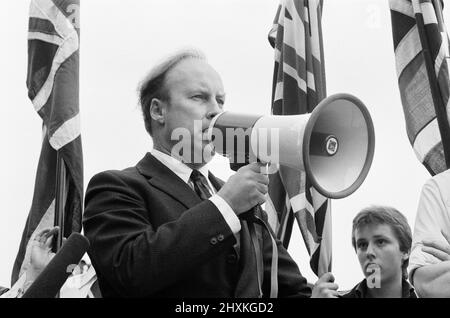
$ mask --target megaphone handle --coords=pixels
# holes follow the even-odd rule
[[[259,223],[255,218],[259,211],[260,207],[259,205],[254,207],[248,211],[243,213],[239,215],[239,218],[249,221]],[[239,164],[233,163],[235,164],[230,163],[230,166],[232,170],[236,171],[241,167],[242,167],[248,164]],[[271,165],[271,164],[266,162],[265,167],[266,171],[265,175],[269,174],[268,168],[269,170]],[[258,158],[258,162],[262,162],[259,160]]]

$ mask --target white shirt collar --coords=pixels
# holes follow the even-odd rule
[[[156,149],[152,149],[151,154],[162,163],[172,171],[186,183],[189,183],[190,177],[193,170],[185,164],[179,160],[175,158]],[[209,168],[207,163],[206,165],[197,170],[204,176],[205,176],[206,180],[209,180]]]

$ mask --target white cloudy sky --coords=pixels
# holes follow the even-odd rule
[[[81,93],[82,129],[85,167],[85,186],[94,173],[108,169],[121,169],[135,164],[151,147],[151,140],[146,134],[139,112],[135,90],[138,82],[155,62],[174,50],[188,46],[202,49],[223,78],[227,94],[227,110],[265,114],[270,113],[270,104],[273,64],[273,52],[266,38],[278,6],[278,0],[131,0],[96,0],[82,2]],[[396,78],[388,0],[349,0],[325,1],[323,23],[328,94],[344,92],[354,94],[366,104],[373,118],[376,134],[376,149],[373,165],[365,182],[359,190],[350,197],[333,201],[333,271],[341,289],[349,289],[363,277],[350,242],[351,220],[360,209],[374,203],[394,206],[404,213],[413,227],[421,185],[430,177],[416,159],[407,139]],[[27,98],[25,83],[27,55],[27,19],[29,0],[3,1],[0,13],[0,37],[3,43],[0,53],[0,146],[2,150],[0,160],[0,198],[2,203],[0,225],[0,286],[9,286],[10,274],[32,198],[36,169],[40,150],[41,122]],[[295,232],[289,249],[304,275],[313,283],[316,279],[308,267],[308,259],[300,235]],[[226,162],[219,160],[213,165],[218,175],[225,178],[228,174]],[[449,21],[448,8],[444,16]]]

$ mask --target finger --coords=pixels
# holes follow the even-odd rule
[[[266,195],[264,195],[260,193],[258,193],[257,198],[258,205],[261,205],[265,203],[266,201]]]
[[[50,229],[45,229],[41,231],[34,237],[35,242],[36,241],[41,242],[45,237],[46,233],[50,231]]]
[[[339,286],[335,283],[327,282],[322,282],[321,284],[320,282],[319,288],[325,290],[325,289],[327,290],[334,291],[338,290]]]
[[[338,298],[339,294],[337,290],[326,290],[328,291],[324,291],[325,298]]]
[[[450,245],[434,240],[425,240],[422,242],[424,246],[433,248],[441,251],[445,253],[450,255]]]
[[[260,177],[262,178],[258,181],[261,183],[265,185],[269,185],[270,180],[268,175],[261,174]]]
[[[52,228],[46,228],[42,230],[35,236],[42,236],[49,232],[51,229]]]
[[[431,255],[442,261],[446,261],[450,260],[450,255],[446,253],[441,251],[441,250],[430,247],[424,246],[423,248],[422,246],[422,251]]]
[[[52,234],[50,237],[49,235],[44,243],[43,243],[45,248],[50,249],[51,249],[53,241],[54,236]]]
[[[59,227],[57,226],[53,228],[46,234],[47,238],[59,233]]]
[[[53,240],[59,232],[59,227],[55,227],[50,230],[50,231],[46,233],[45,238],[44,246],[47,248],[51,248],[51,247]]]
[[[265,195],[267,194],[268,190],[268,186],[263,184],[257,183],[256,186],[257,191],[262,194]]]
[[[339,292],[337,290],[334,290],[330,291],[330,297],[328,298],[338,298],[339,296]]]
[[[322,290],[320,293],[319,299],[320,298],[337,298],[338,294],[336,291],[332,290]]]
[[[246,167],[252,171],[260,173],[262,172],[262,168],[265,169],[263,168],[267,165],[264,163],[260,162],[256,162],[248,165]]]
[[[269,185],[269,177],[266,175],[258,173],[253,173],[251,177],[253,180],[264,185]]]
[[[334,290],[332,291],[335,292],[339,289],[339,285],[335,283],[330,283],[331,285],[329,287],[330,290]]]
[[[328,272],[324,274],[319,278],[318,282],[322,282],[326,283],[330,282],[334,282],[335,279],[332,273],[330,272]]]
[[[50,229],[49,229],[44,232],[42,234],[39,238],[39,243],[41,244],[45,244],[45,243],[47,239],[47,233],[51,232],[50,231]]]

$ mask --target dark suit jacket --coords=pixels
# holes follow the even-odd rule
[[[94,176],[90,182],[87,190],[83,223],[85,233],[91,244],[89,255],[96,270],[103,297],[258,297],[256,262],[246,221],[241,222],[242,228],[240,232],[240,255],[233,249],[236,239],[220,212],[210,200],[202,201],[188,185],[169,169],[148,153],[136,166],[120,171],[107,171]],[[279,296],[309,296],[311,292],[297,266],[278,241],[279,255]],[[264,249],[265,277],[263,287],[263,291],[266,297],[270,288],[268,280],[271,248],[270,237],[264,233],[259,236],[261,249]],[[221,182],[211,175],[210,180],[216,188],[220,188]]]
[[[368,298],[369,294],[368,295],[369,288],[367,285],[367,280],[365,279],[348,292],[340,296],[340,298]],[[415,292],[414,287],[411,286],[407,280],[403,279],[402,282],[402,298],[417,298],[417,296]]]

